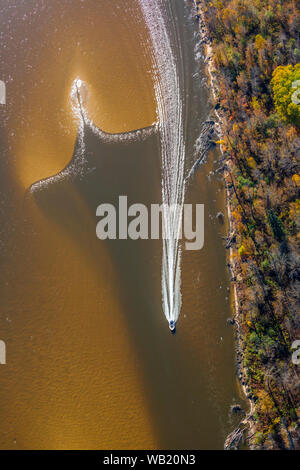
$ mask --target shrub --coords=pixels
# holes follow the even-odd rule
[[[257,445],[261,445],[263,443],[264,439],[263,433],[261,432],[257,432],[255,435],[254,443]]]
[[[266,46],[266,41],[259,33],[257,36],[256,34],[255,43],[255,48],[258,50],[264,49]]]

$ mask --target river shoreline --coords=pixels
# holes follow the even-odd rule
[[[255,435],[256,431],[253,416],[255,412],[255,403],[248,397],[249,393],[246,370],[242,365],[243,351],[243,340],[241,330],[241,315],[239,307],[239,291],[236,280],[240,274],[240,267],[236,256],[234,256],[234,249],[231,242],[237,230],[235,221],[232,215],[233,208],[231,199],[233,192],[229,179],[229,171],[232,165],[232,161],[228,158],[224,160],[224,171],[223,175],[225,183],[227,216],[229,227],[229,231],[227,247],[229,248],[228,263],[231,279],[231,291],[233,298],[233,317],[235,330],[236,344],[236,363],[239,385],[242,393],[248,401],[249,407],[248,413],[241,421],[238,427],[228,435],[224,443],[224,450],[237,449],[239,445],[243,440],[247,439],[249,448],[251,449],[251,437]],[[205,57],[205,70],[213,103],[217,103],[217,98],[218,86],[213,61],[213,50],[208,31],[206,27],[203,11],[204,6],[202,0],[192,0],[196,9],[200,35]],[[215,129],[220,141],[224,136],[223,130],[224,124],[223,117],[220,111],[215,108],[214,112],[217,119],[215,123]],[[220,149],[222,156],[224,155],[224,150],[221,144]]]

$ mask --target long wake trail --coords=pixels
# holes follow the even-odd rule
[[[180,236],[182,224],[183,208],[185,192],[185,146],[183,116],[183,102],[180,79],[174,49],[171,44],[170,37],[171,32],[175,45],[175,50],[180,51],[180,43],[178,38],[171,8],[171,3],[164,0],[139,0],[141,7],[151,38],[153,53],[153,67],[155,92],[157,104],[157,115],[160,134],[161,149],[162,185],[162,199],[163,207],[162,211],[163,239],[162,262],[162,293],[163,311],[170,325],[177,322],[181,308],[181,253]]]

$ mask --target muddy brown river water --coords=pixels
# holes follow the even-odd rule
[[[161,202],[161,178],[160,145],[156,132],[149,132],[145,138],[130,142],[118,140],[112,144],[102,139],[86,125],[81,140],[78,136],[78,120],[73,111],[70,94],[73,81],[78,77],[86,83],[88,91],[87,114],[97,127],[108,133],[123,133],[150,126],[157,120],[152,65],[151,41],[138,0],[0,0],[1,76],[7,87],[7,104],[0,107],[0,189],[1,197],[0,226],[0,338],[6,342],[8,364],[0,366],[0,449],[221,449],[227,435],[238,421],[230,413],[230,405],[241,401],[235,375],[233,330],[225,321],[231,315],[229,285],[223,236],[228,228],[216,220],[217,211],[225,211],[224,183],[212,172],[217,168],[218,152],[212,152],[190,180],[186,192],[186,202],[205,204],[205,241],[203,250],[182,252],[182,306],[176,335],[171,335],[162,310],[161,279],[161,240],[120,240],[102,241],[96,238],[96,207],[103,202],[117,203],[119,195],[127,195],[129,203],[141,202],[147,205]],[[175,24],[180,48],[181,91],[184,98],[187,168],[195,162],[195,143],[204,121],[210,118],[211,112],[196,24],[192,16],[191,1],[172,0],[172,15],[165,19],[166,25]]]

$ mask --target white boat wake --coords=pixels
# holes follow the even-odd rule
[[[153,54],[153,70],[155,85],[155,91],[157,103],[157,115],[160,134],[161,150],[162,181],[163,229],[164,234],[162,260],[162,290],[163,310],[171,330],[174,330],[181,308],[181,247],[179,237],[181,230],[185,189],[185,144],[183,118],[183,99],[181,95],[181,89],[180,76],[169,34],[172,32],[177,55],[180,59],[181,48],[172,14],[172,2],[167,2],[163,0],[139,0],[140,4],[151,38]],[[169,211],[168,207],[177,207],[177,210]]]

